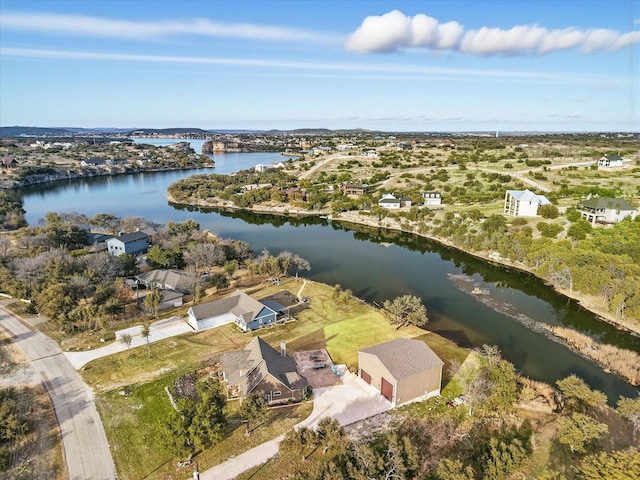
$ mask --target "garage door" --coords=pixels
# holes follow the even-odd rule
[[[369,384],[371,384],[371,377],[368,373],[363,370],[360,371],[361,377],[362,379]]]
[[[387,400],[392,401],[393,397],[393,385],[386,380],[387,379],[382,378],[381,389],[381,393]]]

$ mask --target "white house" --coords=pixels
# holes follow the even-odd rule
[[[363,156],[371,158],[377,158],[378,156],[378,154],[376,150],[368,150],[364,152],[363,151]]]
[[[411,207],[411,200],[408,198],[399,198],[392,194],[383,194],[382,198],[378,202],[378,206],[383,208],[390,209],[399,209],[403,207]]]
[[[594,226],[596,222],[603,223],[616,223],[629,216],[632,221],[636,217],[638,210],[628,203],[625,199],[615,198],[616,199],[593,197],[579,203],[577,209],[581,214],[581,216],[593,224]]]
[[[423,191],[422,196],[424,199],[424,205],[427,206],[437,206],[441,205],[442,201],[441,193],[439,192],[424,192]]]
[[[108,253],[113,256],[119,256],[125,254],[130,254],[135,255],[143,253],[147,251],[149,243],[149,236],[141,231],[125,234],[121,234],[117,237],[110,238],[106,241]]]
[[[613,168],[622,167],[623,163],[623,158],[618,155],[605,155],[598,160],[597,163],[598,168]]]
[[[504,215],[523,217],[537,216],[538,207],[542,205],[551,205],[551,203],[545,196],[535,194],[527,189],[525,190],[507,190],[505,195],[504,206]]]

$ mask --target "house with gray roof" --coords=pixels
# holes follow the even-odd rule
[[[298,401],[303,399],[308,390],[308,383],[305,377],[298,373],[294,359],[286,355],[286,349],[281,345],[280,353],[257,335],[243,350],[224,354],[221,358],[220,362],[223,380],[226,385],[228,397],[243,399],[253,392],[260,392],[269,405],[287,402],[291,400]]]
[[[147,251],[149,244],[149,237],[144,233],[140,231],[126,234],[122,233],[119,236],[110,238],[106,241],[108,253],[113,256],[119,256],[125,254],[129,254],[136,255],[144,253]]]
[[[403,207],[410,207],[412,203],[410,198],[406,197],[397,197],[393,194],[384,194],[378,202],[378,206],[383,208],[390,209],[399,209]]]
[[[278,318],[278,312],[267,305],[257,300],[240,290],[238,290],[228,297],[194,306],[188,310],[188,323],[197,331],[204,330],[232,323],[236,324],[243,332],[252,331],[275,323]]]
[[[599,159],[598,158],[597,164],[598,168],[613,168],[622,167],[624,159],[618,155],[605,155]]]
[[[170,290],[183,293],[188,293],[189,289],[189,284],[193,282],[192,278],[183,271],[176,269],[157,269],[137,275],[136,278],[139,282],[147,288],[156,288],[166,290]]]
[[[504,205],[504,215],[520,217],[530,217],[537,216],[538,207],[542,205],[551,205],[551,202],[543,195],[538,195],[527,189],[523,190],[507,190],[505,194]]]
[[[443,362],[423,341],[413,339],[401,338],[363,349],[358,352],[358,373],[360,378],[380,391],[381,395],[391,402],[394,407],[414,401],[421,400],[440,394]]]
[[[624,198],[610,198],[592,197],[579,203],[577,209],[583,218],[587,220],[593,225],[596,223],[616,223],[628,217],[633,221],[636,217],[638,210],[627,202]]]

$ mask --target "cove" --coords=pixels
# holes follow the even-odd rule
[[[571,327],[605,342],[640,352],[640,339],[598,320],[594,315],[558,294],[532,275],[494,265],[415,235],[311,218],[282,217],[243,211],[228,211],[171,205],[164,196],[168,184],[192,174],[216,172],[217,168],[200,171],[180,171],[74,180],[21,189],[28,221],[33,226],[48,211],[68,212],[73,211],[91,216],[101,212],[112,213],[119,217],[138,216],[160,223],[193,219],[222,238],[234,238],[249,243],[257,253],[266,247],[272,254],[290,250],[309,260],[312,270],[303,274],[313,280],[350,289],[364,301],[380,303],[406,293],[421,297],[428,310],[429,322],[426,328],[468,347],[490,344],[498,345],[504,357],[515,365],[520,372],[534,379],[552,383],[573,373],[584,379],[590,386],[606,393],[612,406],[620,395],[636,397],[639,390],[542,334],[529,330],[510,317],[494,310],[456,287],[449,275],[468,275],[492,296],[535,321]],[[257,156],[246,163],[269,163],[274,160],[257,160]]]

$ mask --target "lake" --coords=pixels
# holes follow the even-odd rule
[[[227,173],[251,167],[258,163],[271,163],[283,156],[269,153],[216,154],[216,167],[212,169],[150,173],[73,180],[21,189],[28,223],[34,225],[49,211],[82,213],[91,216],[101,212],[114,214],[119,217],[140,216],[157,223],[178,222],[191,219],[223,238],[232,238],[248,242],[257,253],[266,247],[272,254],[290,250],[309,260],[312,270],[303,274],[314,280],[351,289],[355,295],[369,302],[379,303],[403,294],[418,295],[427,307],[429,318],[427,329],[452,339],[464,346],[498,345],[504,357],[515,365],[518,370],[531,378],[552,383],[573,373],[584,379],[589,385],[606,393],[613,405],[620,395],[636,397],[639,390],[543,335],[529,330],[508,315],[499,312],[457,288],[451,280],[451,275],[464,275],[471,278],[497,301],[535,321],[574,328],[605,342],[640,351],[640,340],[605,323],[548,287],[531,275],[496,266],[414,235],[333,222],[317,218],[292,218],[255,214],[251,212],[228,212],[170,205],[165,196],[168,184],[195,173]],[[217,163],[222,155],[225,161]]]

